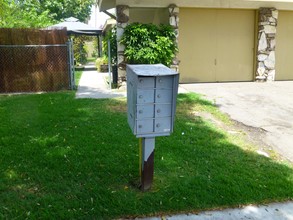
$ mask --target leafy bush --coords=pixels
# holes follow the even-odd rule
[[[125,45],[125,49],[124,53],[127,59],[127,63],[134,64],[152,64],[161,63],[170,66],[175,55],[178,50],[175,42],[176,38],[174,30],[171,25],[164,25],[162,24],[158,26],[151,24],[132,23],[126,27],[124,33],[120,42]]]

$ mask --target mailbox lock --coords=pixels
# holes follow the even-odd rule
[[[143,99],[143,95],[139,95],[140,100],[142,97]]]
[[[160,126],[159,122],[157,125],[156,123],[156,127],[159,128]]]
[[[157,98],[160,98],[161,97],[159,93],[157,96]]]
[[[140,79],[139,82],[142,83],[143,83],[143,79]]]
[[[142,128],[142,125],[137,126],[140,128]]]
[[[157,113],[160,113],[162,111],[159,109],[158,108]]]
[[[142,114],[144,112],[141,110],[139,110],[139,113]]]

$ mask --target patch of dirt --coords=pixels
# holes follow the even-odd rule
[[[264,129],[260,128],[246,125],[242,123],[235,120],[229,119],[233,122],[231,124],[227,124],[218,119],[211,114],[207,112],[197,112],[196,111],[195,116],[200,117],[211,122],[217,126],[218,127],[233,135],[239,135],[243,137],[245,141],[252,144],[256,147],[259,148],[255,150],[263,151],[267,153],[271,153],[272,151],[272,146],[268,145],[264,140],[267,133],[268,132]]]

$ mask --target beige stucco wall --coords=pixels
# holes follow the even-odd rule
[[[179,7],[190,7],[211,8],[234,8],[241,9],[239,8],[246,9],[257,9],[261,7],[274,7],[280,10],[293,10],[293,0],[139,0],[141,1],[135,0],[115,0],[99,0],[99,2],[103,1],[102,2],[100,10],[104,10],[107,7],[115,7],[115,2],[117,6],[118,5],[128,5],[131,7],[167,7],[171,4],[175,4]]]
[[[129,23],[137,22],[144,23],[163,24],[168,24],[169,22],[168,9],[166,8],[130,8],[129,11]]]

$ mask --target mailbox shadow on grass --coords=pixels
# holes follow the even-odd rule
[[[175,210],[210,209],[228,207],[236,207],[240,205],[289,200],[293,198],[293,172],[292,167],[257,154],[252,150],[247,149],[243,145],[239,146],[232,143],[228,136],[227,132],[219,130],[215,126],[201,118],[196,116],[191,112],[210,109],[211,110],[215,108],[211,102],[202,99],[198,96],[194,94],[181,94],[178,98],[178,111],[174,134],[170,137],[158,138],[156,148],[156,171],[155,180],[157,187],[161,189],[170,200],[166,200]]]
[[[231,143],[225,132],[218,130],[201,118],[193,116],[192,111],[212,111],[215,107],[210,103],[193,94],[181,94],[178,98],[178,105],[174,133],[169,137],[156,137],[154,182],[151,190],[143,193],[130,183],[139,178],[138,165],[138,140],[133,135],[127,123],[125,99],[75,99],[73,93],[53,93],[38,95],[0,98],[1,124],[0,153],[0,218],[8,219],[29,217],[34,218],[61,218],[76,219],[81,217],[89,219],[99,218],[104,219],[131,216],[156,215],[160,213],[176,213],[237,206],[245,204],[287,200],[293,198],[293,172],[292,167],[261,156],[240,146]]]

